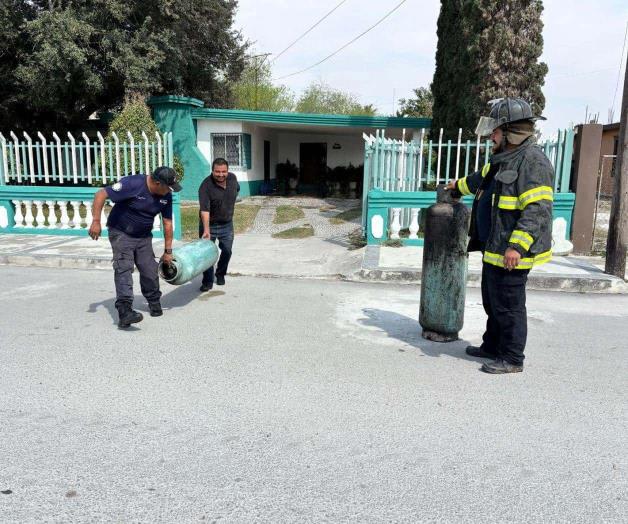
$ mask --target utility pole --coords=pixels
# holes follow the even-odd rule
[[[615,180],[612,201],[610,221],[607,242],[607,248],[605,268],[605,272],[619,277],[623,279],[625,275],[628,244],[628,135],[627,131],[628,119],[628,67],[626,67],[620,117],[620,131],[618,139],[618,148],[615,169]],[[628,66],[628,56],[626,65]]]
[[[264,53],[262,54],[254,55],[249,57],[250,59],[254,59],[254,66],[253,64],[254,72],[254,110],[257,111],[258,109],[258,94],[259,76],[260,70],[266,58],[273,53]],[[259,57],[263,59],[259,63],[258,61]]]

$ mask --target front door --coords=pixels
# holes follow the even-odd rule
[[[265,140],[264,143],[264,182],[270,182],[270,141]]]
[[[327,167],[327,143],[300,143],[300,184],[311,185],[318,185],[319,181],[323,178],[326,173]]]

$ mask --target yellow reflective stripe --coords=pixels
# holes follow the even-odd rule
[[[509,242],[521,245],[526,251],[529,250],[534,241],[533,237],[524,231],[518,230],[514,230],[510,237]]]
[[[537,266],[549,262],[552,257],[552,251],[548,250],[533,257],[527,257],[521,258],[519,263],[516,269],[530,269],[534,266]],[[486,251],[483,257],[483,261],[492,265],[499,267],[505,267],[503,261],[503,255],[493,253]]]
[[[488,163],[483,166],[481,173],[482,178],[484,178],[488,173],[490,169],[490,163]]]
[[[528,205],[535,202],[542,200],[546,200],[553,201],[553,197],[552,195],[542,194],[543,195],[538,195],[533,197],[529,199],[524,203],[520,204],[522,210],[523,209]]]
[[[468,178],[466,177],[463,178],[458,180],[458,190],[464,195],[469,195],[472,193],[471,192],[468,187],[466,179]]]
[[[499,198],[498,205],[499,208],[509,210],[515,210],[519,208],[519,203],[517,197],[514,197],[501,195]]]
[[[519,195],[519,201],[521,209],[523,209],[529,204],[537,201],[544,200],[548,200],[553,201],[553,189],[548,186],[540,186],[529,190]]]

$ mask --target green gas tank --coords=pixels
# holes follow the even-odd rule
[[[443,342],[457,340],[459,331],[463,328],[466,288],[468,253],[467,255],[468,227],[470,210],[458,200],[452,198],[449,191],[444,190],[444,186],[438,186],[437,191],[437,202],[426,210],[426,215],[421,283],[421,296],[419,322],[423,329],[422,336],[432,341]]]
[[[200,240],[188,243],[173,249],[173,260],[171,264],[159,263],[159,274],[162,279],[173,285],[180,285],[188,282],[215,264],[219,256],[219,252],[215,242],[208,239],[200,239]]]

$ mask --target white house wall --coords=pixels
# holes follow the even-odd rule
[[[335,135],[307,134],[296,131],[289,133],[283,132],[279,134],[279,162],[284,162],[288,159],[299,167],[300,161],[300,143],[327,143],[327,167],[332,168],[339,166],[346,166],[350,163],[355,166],[363,164],[364,160],[364,143],[361,134],[351,135]],[[333,149],[333,144],[338,144],[342,147],[339,149]]]
[[[211,166],[214,158],[212,148],[211,133],[243,133],[243,124],[241,121],[221,120],[199,120],[197,122],[197,144],[199,149],[208,161]],[[239,181],[248,181],[247,169],[232,168],[229,170],[235,173]]]
[[[211,133],[247,133],[251,135],[252,168],[248,170],[241,168],[231,168],[240,182],[258,182],[264,179],[264,141],[268,140],[271,144],[270,155],[270,177],[275,179],[275,171],[277,163],[289,160],[299,166],[300,162],[300,143],[327,143],[327,163],[328,167],[346,166],[350,163],[356,166],[362,164],[364,159],[364,144],[361,134],[357,132],[353,135],[341,134],[310,134],[297,129],[293,131],[280,130],[240,121],[232,120],[222,120],[200,119],[197,122],[197,138],[198,148],[211,165],[214,158],[211,139]],[[333,149],[334,144],[339,144],[341,149]]]
[[[242,125],[242,132],[247,133],[251,135],[251,149],[252,159],[251,168],[247,174],[247,181],[256,181],[264,179],[264,141],[269,141],[271,145],[270,152],[270,179],[275,178],[275,167],[278,161],[277,157],[278,143],[276,130],[273,129],[244,122]]]

